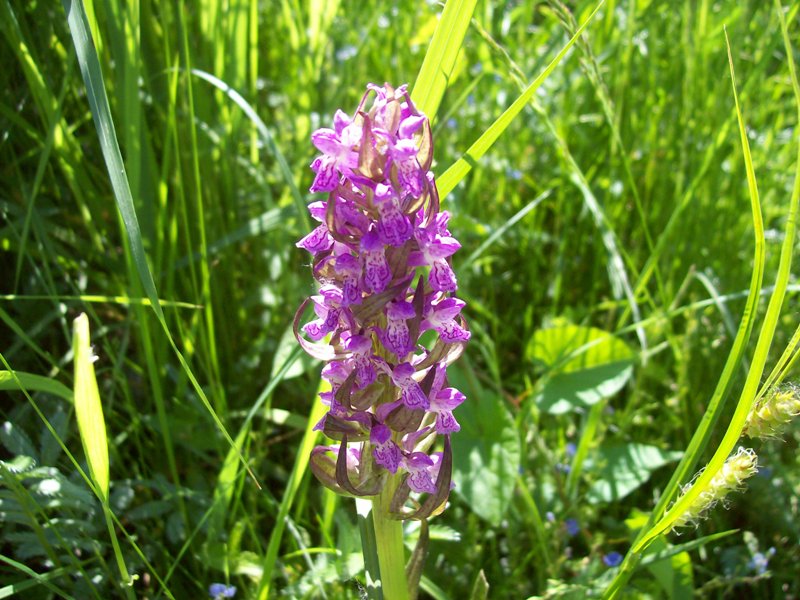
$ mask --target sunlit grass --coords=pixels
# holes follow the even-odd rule
[[[110,460],[109,508],[137,597],[204,597],[213,581],[235,584],[240,597],[255,597],[259,582],[275,596],[357,598],[363,577],[357,516],[352,506],[323,491],[304,468],[320,368],[297,352],[290,330],[294,310],[311,289],[307,257],[293,245],[307,230],[312,130],[328,122],[336,108],[355,104],[366,82],[415,83],[442,8],[434,3],[330,2],[317,1],[85,2],[106,95],[121,162],[106,169],[115,141],[97,136],[98,114],[80,68],[91,61],[73,43],[66,10],[78,5],[0,0],[2,80],[0,91],[0,252],[3,276],[0,287],[2,423],[0,465],[0,596],[16,591],[26,597],[114,597],[123,595],[108,529],[91,524],[103,508],[56,441],[84,460],[72,405],[72,320],[83,311],[90,319]],[[447,512],[431,521],[431,549],[422,585],[433,598],[466,598],[482,570],[494,599],[544,594],[550,579],[577,587],[611,582],[604,555],[628,551],[662,491],[691,479],[694,464],[680,463],[682,476],[669,483],[673,453],[686,451],[709,403],[742,391],[756,348],[741,338],[734,359],[726,364],[747,299],[761,323],[771,291],[753,279],[753,228],[747,177],[756,174],[763,218],[764,281],[775,279],[795,177],[799,129],[793,82],[775,7],[735,2],[625,3],[610,0],[480,160],[457,162],[549,64],[597,3],[478,3],[437,112],[435,170],[463,250],[455,264],[474,336],[462,374],[489,414],[462,407],[466,423],[499,414],[495,459],[518,456],[503,503],[481,503],[464,468]],[[800,592],[795,574],[799,518],[791,499],[799,487],[796,427],[782,444],[766,443],[757,451],[772,477],[754,477],[751,490],[682,538],[658,538],[629,584],[640,592],[679,598],[686,589],[764,597]],[[565,322],[615,333],[637,356],[623,388],[593,404],[552,415],[539,400],[560,367],[535,361],[533,333]],[[649,445],[667,467],[649,469],[641,454],[631,454],[641,482],[622,497],[602,498],[603,460]],[[699,467],[710,459],[733,415],[735,401],[721,404],[695,458]],[[772,351],[757,350],[769,370],[798,326],[790,308],[777,315]],[[722,26],[728,29],[745,137],[740,139]],[[768,578],[747,567],[753,555],[775,546]],[[789,40],[797,33],[797,4],[785,13]],[[784,269],[788,306],[796,297],[795,279]],[[450,177],[463,166],[470,171],[460,183]],[[571,536],[566,519],[576,519],[581,531]],[[732,528],[750,532],[717,537]]]

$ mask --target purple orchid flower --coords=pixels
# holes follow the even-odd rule
[[[456,298],[457,280],[450,261],[461,246],[448,229],[449,213],[439,210],[439,199],[430,165],[431,131],[427,118],[416,109],[405,86],[395,88],[370,84],[353,117],[337,110],[332,128],[319,129],[312,134],[312,143],[321,153],[311,165],[315,175],[310,191],[328,193],[327,200],[310,203],[308,212],[320,224],[296,244],[314,256],[313,273],[319,282],[319,292],[311,297],[315,318],[301,326],[303,314],[297,313],[295,333],[305,350],[327,362],[321,374],[331,387],[319,395],[328,412],[317,428],[343,442],[337,446],[319,446],[312,451],[311,468],[320,481],[340,493],[369,496],[380,492],[387,475],[400,478],[395,485],[402,505],[409,493],[434,494],[440,504],[446,497],[451,474],[439,478],[440,470],[452,464],[449,436],[461,430],[454,413],[466,396],[447,384],[446,368],[470,337],[461,313],[466,303]],[[431,329],[437,333],[436,354],[419,341],[420,334]],[[439,435],[445,438],[444,452],[429,452]],[[427,506],[423,519],[434,507]],[[411,514],[400,510],[401,519]]]

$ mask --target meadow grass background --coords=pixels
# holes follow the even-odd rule
[[[201,598],[211,582],[231,582],[246,599],[267,586],[274,597],[357,598],[363,577],[354,503],[328,493],[304,470],[292,477],[319,380],[319,365],[297,356],[290,325],[296,308],[313,289],[308,256],[293,245],[311,226],[303,207],[310,199],[311,130],[329,124],[337,107],[351,113],[368,82],[414,83],[442,7],[433,2],[274,0],[86,2],[144,245],[170,333],[188,364],[184,368],[145,296],[110,184],[64,11],[59,3],[0,0],[0,351],[8,369],[49,378],[64,388],[32,380],[30,399],[3,383],[0,488],[0,597],[121,598],[117,566],[100,505],[64,450],[85,462],[68,392],[72,387],[72,319],[88,312],[111,454],[111,506],[136,597]],[[696,427],[718,379],[743,307],[752,268],[752,223],[723,30],[727,27],[765,220],[768,283],[774,274],[794,177],[799,125],[775,8],[764,2],[608,0],[584,36],[489,152],[444,202],[462,249],[453,260],[474,336],[455,376],[471,402],[455,413],[466,430],[453,438],[458,486],[445,513],[435,519],[422,592],[436,598],[465,598],[479,577],[488,580],[491,598],[586,596],[611,576],[603,557],[626,551]],[[728,510],[719,509],[697,529],[659,541],[657,551],[731,528],[739,531],[642,566],[628,585],[632,597],[799,597],[798,436],[796,428],[784,440],[756,444],[763,469]],[[480,2],[434,124],[436,174],[443,173],[547,65],[595,3]],[[621,388],[590,407],[574,405],[556,415],[540,402],[548,374],[537,353],[535,332],[564,322],[613,332],[635,357]],[[776,336],[785,343],[798,323],[792,291]],[[228,430],[262,488],[242,468],[208,408]],[[796,2],[786,12],[793,40],[800,30]],[[752,562],[759,552],[770,558],[766,572]],[[209,400],[205,406],[190,379],[191,372]],[[733,385],[740,387],[748,365],[743,364]],[[261,131],[244,106],[264,122]]]

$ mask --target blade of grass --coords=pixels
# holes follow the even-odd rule
[[[109,503],[109,488],[110,484],[108,446],[104,416],[95,374],[94,365],[95,357],[92,350],[89,329],[89,322],[87,314],[83,313],[74,320],[73,352],[74,358],[74,396],[75,412],[81,441],[87,461],[90,474],[101,502],[113,550],[120,573],[126,597],[133,599],[132,581],[127,568],[112,521]]]
[[[433,121],[445,91],[472,16],[477,0],[448,0],[445,5],[414,85],[411,96],[412,100],[419,110]]]
[[[32,391],[45,392],[60,397],[69,402],[73,402],[73,391],[61,383],[50,378],[34,374],[17,371],[13,373],[9,371],[0,370],[0,391],[19,390],[26,389]]]
[[[230,447],[235,447],[235,443],[212,406],[208,398],[176,343],[170,331],[158,300],[158,293],[148,264],[141,233],[112,118],[98,58],[90,36],[85,12],[81,0],[63,0],[69,28],[78,57],[79,64],[97,131],[103,155],[110,178],[116,202],[124,223],[132,255],[146,294],[151,301],[151,306],[165,334],[185,373],[216,426],[223,435]],[[239,453],[239,459],[255,483],[260,487],[257,479],[243,456]]]
[[[754,353],[753,363],[747,377],[734,414],[722,441],[705,469],[695,481],[691,489],[675,503],[671,509],[642,538],[633,549],[634,553],[640,551],[656,536],[668,530],[676,520],[705,488],[724,463],[740,436],[753,403],[772,341],[788,283],[793,253],[798,205],[800,198],[800,161],[799,163],[787,219],[774,291],[770,299]],[[746,127],[736,94],[733,61],[726,31],[726,41],[728,48],[729,64],[734,87],[734,96],[741,141],[747,169],[749,191],[754,202],[758,203],[758,193],[755,175],[752,166]],[[788,55],[791,62],[791,50]],[[800,159],[800,148],[797,153]]]
[[[577,30],[575,34],[543,71],[512,104],[470,147],[462,157],[452,165],[438,178],[437,183],[439,194],[442,199],[446,197],[466,175],[477,162],[488,150],[533,97],[535,93],[575,43],[604,3],[605,0],[601,0],[586,20]]]
[[[281,541],[287,518],[298,489],[307,470],[311,451],[319,438],[321,432],[314,430],[315,426],[325,413],[326,408],[315,396],[309,416],[304,435],[297,452],[291,474],[287,483],[269,540],[267,549],[262,566],[262,574],[257,589],[256,597],[260,600],[266,600],[269,596],[271,580],[274,573]],[[329,390],[329,383],[322,379],[317,393]]]

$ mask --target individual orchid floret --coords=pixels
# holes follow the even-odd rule
[[[361,127],[357,126],[343,111],[338,111],[334,117],[335,129],[320,129],[312,134],[312,142],[323,154],[312,162],[311,168],[317,173],[310,191],[315,192],[328,192],[334,190],[339,183],[339,174],[346,176],[358,167],[358,152],[354,149],[361,139]]]
[[[437,393],[430,401],[430,411],[436,414],[435,430],[441,434],[454,433],[460,431],[460,426],[453,415],[452,411],[466,400],[464,394],[454,388],[445,388]]]
[[[446,298],[435,303],[431,303],[425,313],[425,318],[421,324],[421,331],[433,329],[438,332],[442,341],[446,343],[465,342],[469,340],[471,334],[455,320],[466,303],[456,298]]]
[[[447,218],[450,216],[445,212],[439,214],[430,226],[416,228],[415,237],[419,247],[419,251],[412,252],[408,260],[409,264],[415,266],[430,266],[429,281],[431,288],[436,291],[451,292],[457,290],[457,282],[455,274],[446,259],[454,254],[462,246],[455,238],[451,237],[446,229]]]
[[[410,339],[410,332],[407,321],[415,316],[415,311],[413,305],[409,302],[402,300],[398,300],[388,304],[386,308],[386,316],[387,324],[385,329],[382,333],[382,340],[385,346],[401,360],[415,348]]]
[[[382,423],[376,423],[372,428],[370,435],[370,443],[374,446],[373,454],[377,463],[392,473],[396,473],[402,461],[402,455],[399,448],[395,442],[391,439],[392,433],[391,429]]]
[[[370,338],[360,335],[351,335],[345,344],[345,348],[352,353],[350,361],[356,372],[357,380],[357,387],[364,387],[371,384],[376,379],[376,372],[372,360],[372,342]]]
[[[413,229],[410,220],[400,209],[400,203],[396,192],[389,185],[377,184],[374,197],[379,216],[377,228],[383,242],[392,246],[400,246],[413,236]]]
[[[296,246],[307,250],[313,254],[317,254],[330,249],[333,245],[334,241],[325,223],[325,215],[327,208],[327,202],[318,201],[314,202],[309,205],[309,212],[314,219],[322,223],[295,244]]]
[[[360,303],[362,296],[360,286],[361,270],[361,266],[357,258],[347,253],[337,256],[335,260],[334,271],[339,275],[342,287],[342,306],[351,306],[349,305]]]
[[[373,227],[366,232],[361,239],[360,243],[360,247],[363,264],[363,276],[365,288],[368,292],[379,293],[384,291],[392,279],[391,269],[385,255],[385,246],[375,228]]]
[[[421,409],[428,410],[429,406],[429,400],[421,388],[419,384],[412,376],[416,373],[415,369],[411,364],[406,362],[397,365],[391,372],[391,378],[394,383],[400,390],[400,396],[405,406],[411,409]]]
[[[314,341],[319,341],[329,333],[338,328],[342,311],[343,301],[343,296],[341,290],[332,285],[325,285],[320,290],[320,294],[311,297],[314,303],[314,309],[318,319],[309,323],[303,327],[303,331]]]
[[[409,472],[408,484],[412,491],[423,493],[432,493],[436,491],[435,478],[431,475],[436,464],[433,459],[426,454],[421,452],[414,452],[407,455],[403,461],[403,468]]]
[[[413,137],[425,121],[424,117],[412,115],[401,121],[398,132],[400,137],[389,143],[389,154],[397,167],[397,175],[403,196],[409,195],[416,198],[422,194],[425,178],[423,171],[417,159],[418,147]]]

